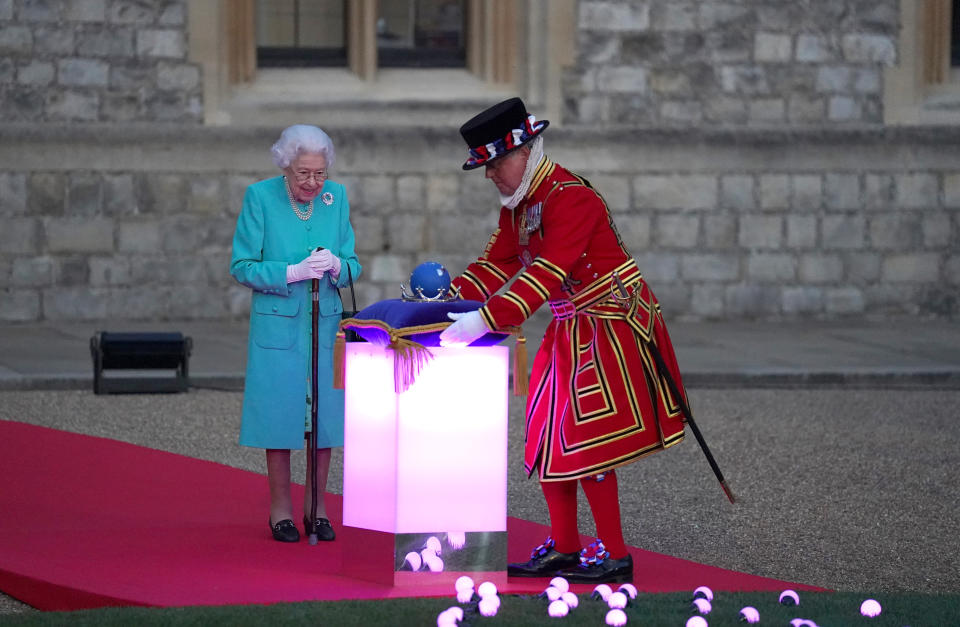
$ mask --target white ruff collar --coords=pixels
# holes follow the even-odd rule
[[[531,144],[531,149],[520,184],[511,196],[500,195],[502,205],[512,210],[520,203],[527,193],[534,173],[536,169],[543,157],[543,141],[542,136],[537,136]]]

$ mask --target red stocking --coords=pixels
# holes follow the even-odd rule
[[[555,549],[562,553],[570,553],[580,551],[580,546],[577,516],[577,480],[568,481],[557,481],[541,482],[541,487],[545,497],[549,512],[551,523],[551,536],[555,543]]]
[[[613,470],[605,472],[602,480],[598,481],[593,476],[581,478],[581,482],[593,515],[598,537],[602,540],[612,559],[619,559],[625,557],[628,553],[623,538],[619,503],[617,477]]]

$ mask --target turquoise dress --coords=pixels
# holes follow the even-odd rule
[[[305,420],[309,426],[311,330],[310,280],[286,283],[286,265],[298,263],[319,246],[328,249],[341,260],[341,272],[335,283],[328,274],[319,281],[318,374],[318,448],[343,446],[344,402],[343,391],[332,388],[332,367],[333,347],[343,307],[336,288],[349,286],[348,266],[355,281],[362,270],[355,252],[355,239],[349,216],[349,205],[344,186],[328,179],[314,202],[314,211],[309,219],[301,220],[292,210],[283,177],[276,177],[252,184],[247,188],[234,235],[230,273],[240,283],[252,289],[247,361],[240,438],[240,445],[271,449],[301,449],[304,443]]]

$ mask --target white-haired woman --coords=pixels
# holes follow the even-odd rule
[[[338,290],[360,275],[361,269],[356,253],[345,187],[327,178],[335,157],[333,142],[320,128],[308,125],[296,125],[286,128],[271,150],[273,160],[282,174],[248,186],[235,231],[230,272],[235,279],[252,290],[248,354],[239,444],[265,449],[270,497],[269,524],[274,540],[296,543],[300,535],[295,524],[291,494],[290,451],[304,445],[305,430],[310,428],[310,403],[318,404],[317,459],[308,458],[304,510],[305,534],[316,533],[320,540],[333,540],[336,535],[328,519],[324,499],[332,447],[343,445],[343,392],[332,388],[332,351],[342,308]],[[312,325],[310,291],[311,279],[319,279],[318,363],[310,365]],[[317,467],[317,520],[313,529],[308,528],[312,463]],[[311,368],[316,368],[319,384],[318,398],[310,399]]]

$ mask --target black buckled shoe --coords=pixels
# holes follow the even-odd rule
[[[554,549],[555,542],[548,537],[545,543],[534,549],[528,562],[508,564],[507,577],[553,577],[558,571],[575,566],[580,560],[580,552],[560,553]]]
[[[563,570],[557,575],[565,578],[570,583],[587,583],[591,584],[610,583],[621,583],[631,581],[633,577],[633,563],[632,556],[628,554],[624,557],[619,559],[613,559],[608,556],[602,559],[590,560],[581,560],[577,566]]]
[[[299,533],[292,519],[284,519],[275,524],[268,520],[272,535],[274,540],[282,542],[297,542],[301,539]]]
[[[333,541],[336,535],[331,523],[327,518],[317,518],[314,522],[312,530],[311,529],[310,521],[308,517],[304,517],[303,521],[304,523],[305,534],[309,537],[311,535],[311,531],[316,534],[319,541]]]

